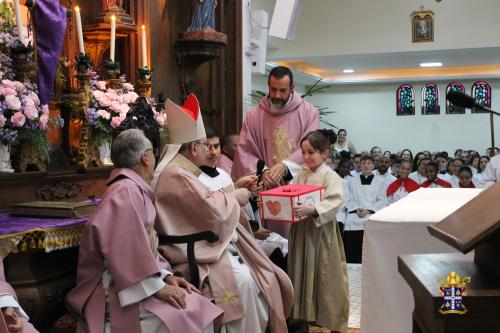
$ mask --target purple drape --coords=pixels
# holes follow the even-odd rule
[[[11,216],[11,215],[2,213],[0,216],[0,235],[6,235],[29,231],[35,229],[41,229],[64,228],[73,226],[85,223],[88,217],[80,218],[45,218],[23,217]]]
[[[57,67],[57,63],[61,53],[66,27],[66,9],[60,4],[59,0],[37,0],[32,11],[32,16],[35,28],[36,38],[36,43],[38,55],[38,62],[37,77],[38,81],[39,97],[41,104],[48,104],[50,100],[53,88],[53,83],[55,74]]]

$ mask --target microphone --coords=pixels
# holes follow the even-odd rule
[[[457,106],[467,108],[471,108],[478,107],[483,108],[483,106],[475,102],[474,98],[473,98],[469,96],[464,93],[457,91],[449,91],[446,97],[451,103]]]
[[[494,111],[485,106],[478,103],[476,101],[473,97],[471,97],[464,93],[457,91],[449,91],[446,97],[451,103],[457,106],[472,109],[472,108],[476,108],[498,115],[500,115],[500,113]]]
[[[256,176],[258,176],[258,182],[260,182],[265,165],[265,161],[261,160],[259,160],[257,161],[256,170]]]

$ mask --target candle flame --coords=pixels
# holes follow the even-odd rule
[[[75,9],[76,12],[80,12],[80,10],[79,6],[76,6]]]
[[[144,31],[145,29],[145,25],[141,25],[142,30]]]
[[[115,15],[112,15],[111,18],[112,21],[115,21]]]

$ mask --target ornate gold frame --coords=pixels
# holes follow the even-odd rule
[[[420,11],[416,11],[411,14],[412,34],[412,42],[430,42],[434,41],[434,12],[427,10],[423,10],[423,6]],[[421,31],[418,29],[421,24],[425,31]]]

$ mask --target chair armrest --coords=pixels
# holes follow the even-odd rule
[[[219,240],[218,236],[215,232],[211,231],[205,231],[192,234],[179,236],[158,235],[160,245],[178,244],[189,243],[194,243],[200,241],[205,240],[210,243],[213,243]]]
[[[206,241],[210,243],[213,243],[219,240],[219,236],[215,232],[211,231],[205,231],[192,234],[179,236],[158,235],[160,245],[182,244],[187,243],[187,257],[188,261],[190,278],[190,282],[196,287],[201,289],[198,265],[196,259],[194,246],[196,242],[201,241]]]

